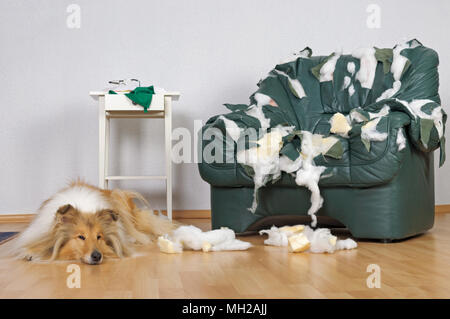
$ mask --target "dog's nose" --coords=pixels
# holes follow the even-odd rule
[[[94,250],[91,255],[91,258],[93,262],[99,262],[101,260],[102,256],[102,255],[99,251],[95,250]]]

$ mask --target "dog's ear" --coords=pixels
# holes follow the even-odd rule
[[[118,220],[119,218],[119,214],[114,211],[110,209],[103,209],[105,210],[98,211],[96,214],[98,218],[104,221],[110,222],[114,222]]]
[[[67,203],[66,205],[59,207],[56,213],[55,219],[56,217],[57,222],[66,223],[73,222],[76,217],[78,216],[79,212],[75,209],[74,209],[72,205],[68,204]]]

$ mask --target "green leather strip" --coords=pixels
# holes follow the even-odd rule
[[[330,157],[337,159],[341,159],[343,154],[343,147],[341,141],[338,140],[324,155]]]
[[[392,62],[393,56],[393,50],[388,48],[380,49],[375,47],[375,57],[377,61],[382,62],[383,66],[383,70],[384,74],[387,74],[390,70]]]
[[[443,137],[440,140],[440,156],[439,167],[441,167],[444,163],[446,158],[445,149],[445,140],[446,142],[445,136],[441,136]]]
[[[434,126],[434,121],[430,119],[420,119],[420,135],[421,141],[424,146],[427,146],[430,139],[430,137],[431,131]]]

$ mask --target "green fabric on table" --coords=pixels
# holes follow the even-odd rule
[[[150,105],[152,101],[152,98],[155,93],[153,85],[148,87],[138,87],[134,89],[134,90],[130,92],[125,94],[133,103],[143,106],[144,110],[144,112],[147,112]],[[117,94],[117,93],[111,90],[107,93],[112,94]]]

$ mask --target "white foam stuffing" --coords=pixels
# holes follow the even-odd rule
[[[237,250],[246,250],[252,246],[250,243],[236,239],[234,231],[228,228],[223,228],[204,232],[200,229],[191,225],[187,225],[185,226],[181,226],[174,230],[172,235],[165,235],[166,239],[171,241],[176,247],[182,246],[183,249],[195,250],[212,251]]]
[[[376,67],[377,65],[377,61],[375,57],[375,48],[359,48],[352,53],[352,56],[360,59],[360,68],[356,75],[356,79],[361,82],[361,87],[371,89],[375,78]]]
[[[334,136],[323,137],[322,135],[318,134],[313,134],[312,137],[313,147],[315,151],[314,152],[314,156],[321,154],[325,155],[331,148],[333,146],[340,141],[339,140],[339,139]]]
[[[333,56],[329,58],[327,62],[321,67],[319,81],[321,82],[332,81],[335,68],[337,61],[341,55],[341,52],[335,52]]]
[[[361,139],[363,139],[369,141],[382,141],[386,139],[388,135],[387,133],[382,133],[376,130],[376,128],[378,124],[382,117],[378,117],[368,122],[364,125],[361,128]]]
[[[349,89],[348,90],[350,98],[355,92],[355,89],[353,85],[354,84],[350,85]]]
[[[351,82],[351,78],[349,76],[345,76],[344,78],[343,89],[347,89],[350,86]]]
[[[233,141],[237,142],[240,136],[242,129],[233,121],[232,121],[221,115],[219,118],[220,119],[224,122],[226,129],[227,132],[233,140]]]
[[[303,158],[301,169],[297,170],[295,181],[297,185],[307,187],[311,193],[311,206],[308,211],[308,215],[310,215],[312,220],[311,224],[314,228],[317,224],[317,220],[315,213],[322,207],[323,199],[320,194],[320,190],[318,184],[321,174],[327,169],[323,166],[316,166],[313,161],[314,157],[318,155],[318,150],[314,147],[313,140],[313,133],[306,131],[302,131],[301,154]]]
[[[347,71],[352,75],[354,74],[356,67],[354,62],[348,62],[347,65]]]
[[[256,93],[254,97],[257,103],[257,106],[260,107],[264,106],[265,105],[270,105],[270,103],[272,99],[267,95],[260,93]]]
[[[348,238],[344,240],[337,240],[336,245],[336,250],[349,250],[357,248],[357,244],[353,239],[349,238]]]
[[[281,231],[280,228],[276,227],[277,226],[273,226],[269,229],[259,231],[260,236],[261,235],[266,234],[268,235],[268,237],[264,242],[265,245],[280,246],[287,246],[288,244],[288,237],[286,233]]]
[[[330,119],[331,129],[330,127],[330,132],[341,136],[346,138],[348,137],[348,133],[351,129],[352,128],[346,117],[341,113],[337,112]]]
[[[249,149],[238,151],[237,156],[237,160],[238,162],[252,167],[255,173],[253,177],[254,183],[254,199],[250,211],[255,212],[257,205],[256,197],[259,188],[265,185],[266,179],[268,175],[276,175],[280,174],[279,155],[282,145],[282,138],[287,135],[292,128],[289,129],[278,127],[273,129],[256,142],[259,146],[249,148]]]
[[[254,213],[257,207],[257,195],[259,188],[264,186],[269,175],[279,176],[282,171],[289,173],[295,173],[295,181],[297,185],[307,187],[311,192],[311,206],[308,211],[308,215],[312,218],[312,224],[313,228],[317,222],[315,214],[321,207],[323,203],[318,184],[321,174],[325,171],[325,167],[315,165],[313,160],[317,155],[326,153],[338,140],[334,137],[326,138],[319,134],[313,134],[307,131],[302,131],[301,153],[299,158],[295,162],[284,156],[278,156],[282,146],[282,138],[288,134],[293,128],[287,128],[277,127],[264,135],[261,139],[257,141],[258,147],[253,147],[249,149],[237,152],[237,161],[242,164],[248,165],[252,167],[254,171],[253,182],[254,180],[254,197],[252,205],[249,210]]]
[[[330,230],[326,228],[319,228],[314,230],[308,226],[304,227],[303,231],[296,233],[291,233],[283,231],[283,229],[273,226],[269,229],[259,231],[259,235],[267,234],[268,238],[264,242],[265,245],[279,246],[283,247],[288,245],[290,237],[300,233],[306,236],[310,244],[309,252],[314,253],[334,253],[335,251],[347,249],[353,249],[357,247],[357,243],[353,239],[349,238],[343,240],[337,239],[337,237],[332,235]]]
[[[396,142],[398,147],[398,151],[399,151],[403,150],[406,146],[406,139],[403,133],[403,128],[399,128],[397,134]]]
[[[294,161],[292,160],[288,157],[284,155],[281,155],[279,161],[280,171],[283,171],[287,173],[291,173],[295,172],[301,167],[302,163],[302,157],[300,156]]]
[[[399,81],[403,72],[405,66],[408,60],[407,58],[400,54],[403,49],[409,48],[409,45],[406,43],[402,44],[398,44],[393,50],[393,60],[391,66],[391,72],[395,81]]]

